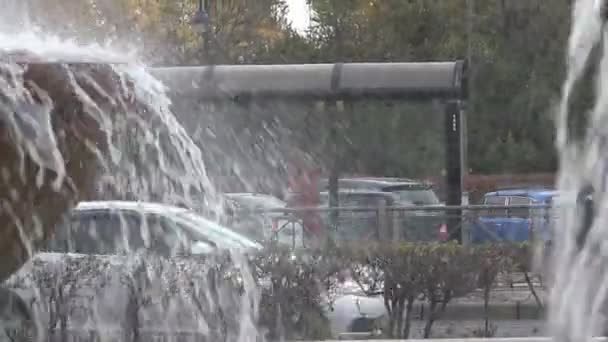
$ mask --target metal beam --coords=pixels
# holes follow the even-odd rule
[[[467,88],[466,68],[464,61],[403,63],[354,63],[279,65],[234,65],[159,67],[149,68],[150,72],[164,83],[174,95],[193,97],[203,100],[222,99],[237,99],[250,96],[256,98],[261,97],[331,99],[347,99],[352,100],[373,98],[401,100],[430,100],[435,99],[458,100],[466,98]],[[42,57],[28,51],[15,51],[0,54],[1,61],[23,64],[51,63],[74,64],[128,64],[127,60],[108,55],[96,57],[88,55],[76,56],[59,52],[49,53]]]
[[[238,99],[242,97],[264,98],[340,99],[349,99],[353,100],[374,98],[404,100],[459,99],[466,97],[465,65],[463,61],[412,63],[358,63],[279,65],[230,65],[179,67],[167,67],[151,68],[150,72],[165,83],[171,93],[177,96],[195,97],[200,100],[227,99]]]

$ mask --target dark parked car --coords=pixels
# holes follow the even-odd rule
[[[445,212],[441,209],[442,205],[433,189],[431,184],[415,180],[404,178],[376,177],[339,178],[339,191],[364,191],[382,193],[390,196],[390,206],[412,207],[408,210],[400,210],[391,212],[390,222],[397,225],[398,238],[410,241],[430,241],[446,238]],[[328,179],[322,179],[319,186],[323,193],[328,191],[329,183]],[[415,206],[424,206],[425,210],[415,210]],[[339,206],[349,206],[343,201],[339,201]],[[438,207],[432,210],[428,207]]]
[[[391,237],[383,234],[391,234],[392,225],[393,221],[386,217],[386,232],[382,232],[382,226],[379,220],[377,211],[371,210],[340,210],[337,216],[337,227],[331,227],[331,212],[323,212],[322,218],[325,225],[338,241],[355,241],[378,240],[382,236]],[[372,191],[352,190],[341,190],[339,193],[339,202],[341,207],[354,208],[369,208],[373,209],[395,205],[396,199],[392,194]],[[327,208],[329,205],[329,192],[323,192],[320,194],[321,208]]]
[[[339,178],[339,189],[352,189],[385,192],[389,192],[395,195],[397,203],[420,205],[439,205],[440,201],[432,188],[430,184],[415,180],[406,178],[378,177],[350,177],[348,178]],[[325,178],[320,181],[320,192],[329,191],[329,180]]]

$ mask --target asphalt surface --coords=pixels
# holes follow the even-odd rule
[[[546,336],[544,320],[501,320],[497,321],[490,321],[489,325],[491,333],[489,337],[517,337]],[[441,321],[434,322],[431,335],[432,338],[466,338],[483,337],[485,323],[479,320],[469,321]],[[413,321],[410,338],[422,338],[424,329],[425,322],[421,321]]]
[[[531,292],[525,286],[512,289],[506,288],[499,288],[491,290],[488,306],[488,314],[491,320],[538,320],[544,318],[544,312],[543,308],[539,306]],[[483,291],[477,290],[463,297],[456,298],[451,300],[442,316],[443,320],[466,321],[472,321],[483,319],[485,315],[483,295]],[[415,304],[413,311],[415,319],[424,319],[428,313],[428,307],[425,302],[421,301]],[[546,302],[546,293],[541,290],[537,290],[541,304]]]
[[[515,337],[546,336],[544,310],[538,308],[536,301],[526,286],[518,286],[514,288],[495,288],[491,293],[489,304],[489,337]],[[434,323],[431,337],[438,338],[462,338],[483,337],[485,330],[483,298],[483,291],[477,290],[464,297],[454,299],[448,306],[445,312],[439,320]],[[422,338],[424,329],[425,321],[420,319],[422,315],[417,315],[417,319],[412,322],[411,338]],[[546,297],[546,293],[537,286],[539,298],[544,304]],[[421,310],[422,303],[418,303],[415,310]]]

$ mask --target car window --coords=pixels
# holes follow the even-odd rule
[[[174,218],[178,224],[191,233],[195,238],[199,237],[213,242],[217,247],[230,249],[233,248],[256,248],[259,246],[249,239],[241,235],[204,218],[190,211],[186,211],[175,214]]]
[[[484,204],[489,205],[506,205],[506,202],[507,198],[503,196],[489,196],[484,198]]]
[[[378,239],[378,227],[377,212],[373,210],[354,211],[348,210],[339,211],[338,218],[338,225],[335,238],[341,241],[351,240],[356,241],[361,240]],[[339,206],[344,207],[371,208],[377,208],[384,205],[388,206],[392,205],[392,201],[390,197],[381,194],[355,193],[341,193],[339,200]],[[322,213],[322,221],[327,225],[331,223],[329,212]],[[322,198],[322,204],[328,205],[328,197],[326,192]]]
[[[51,252],[93,254],[118,254],[137,251],[145,248],[156,253],[164,255],[171,255],[183,251],[188,245],[188,237],[186,233],[166,220],[156,215],[143,215],[138,213],[126,212],[100,211],[101,212],[78,214],[61,224],[56,234],[48,244],[47,250]]]
[[[116,215],[108,213],[96,213],[73,218],[71,222],[69,233],[70,250],[76,253],[95,254],[114,254],[124,250],[123,236],[120,218]]]
[[[508,215],[512,217],[526,218],[530,218],[530,208],[513,208],[508,211]],[[532,200],[530,198],[517,196],[513,196],[509,198],[509,206],[515,206],[528,205],[532,204]]]
[[[231,216],[235,214],[235,211],[237,211],[241,208],[240,207],[237,202],[231,199],[226,199],[225,202],[225,207],[224,207],[226,215],[231,215]]]
[[[361,193],[363,194],[353,193],[343,193],[339,195],[339,205],[342,207],[377,207],[383,204],[387,205],[391,204],[390,198],[386,197],[382,195]],[[327,205],[329,202],[329,197],[328,193],[324,193],[320,195],[320,201],[322,205]]]
[[[301,224],[302,223],[285,220],[277,221],[277,230],[279,230],[275,232],[276,235],[272,238],[277,239],[281,242],[295,247],[303,244],[303,228]]]
[[[433,191],[429,189],[413,189],[409,190],[404,190],[392,191],[397,195],[400,202],[412,203],[415,205],[435,205],[440,203],[439,199]]]
[[[119,252],[125,250],[125,239],[122,232],[121,221],[117,214],[106,212],[93,212],[74,215],[63,223],[48,245],[48,250],[52,252],[92,254],[114,254]]]
[[[532,199],[531,199],[527,197],[515,196],[513,196],[509,198],[509,204],[512,205],[529,205],[532,203]]]
[[[339,200],[340,206],[353,207],[367,207],[369,206],[374,207],[378,206],[383,202],[383,198],[378,196],[360,195],[340,195]]]
[[[503,196],[486,196],[484,199],[484,204],[494,206],[505,206],[506,204],[507,198]],[[506,209],[500,208],[501,209],[492,209],[484,210],[482,213],[483,216],[492,217],[506,217],[507,213]]]
[[[142,223],[145,222],[142,214],[129,212],[111,212],[111,214],[117,216],[120,221],[120,227],[118,230],[118,238],[119,244],[116,252],[134,252],[138,250],[146,248],[148,245],[145,241],[146,234],[142,233],[143,228]]]
[[[184,253],[190,249],[189,238],[183,229],[173,222],[157,215],[146,215],[147,226],[143,228],[142,233],[147,235],[148,240],[146,244],[151,251],[163,255],[172,255]]]
[[[68,239],[68,231],[70,228],[70,217],[68,216],[63,218],[63,219],[55,231],[53,237],[52,235],[45,247],[43,247],[43,250],[48,252],[65,253],[69,252]]]

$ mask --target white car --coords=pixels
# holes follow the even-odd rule
[[[48,244],[47,251],[55,253],[71,253],[109,255],[135,252],[142,249],[151,250],[162,255],[189,254],[204,254],[215,248],[233,250],[262,249],[261,245],[231,230],[205,218],[190,210],[161,204],[125,201],[100,201],[96,202],[82,202],[70,213],[69,217]]]
[[[157,254],[177,257],[183,267],[189,267],[196,263],[196,259],[178,258],[182,254],[195,255],[206,254],[216,249],[223,249],[240,251],[261,250],[261,245],[229,229],[202,217],[190,210],[166,205],[139,202],[107,201],[101,202],[85,202],[78,205],[50,241],[47,250],[38,254],[6,283],[26,302],[33,306],[33,312],[37,320],[45,326],[49,324],[49,306],[44,298],[48,298],[48,289],[41,288],[40,281],[32,280],[31,275],[36,274],[40,277],[49,277],[52,272],[47,272],[47,267],[55,270],[76,265],[90,269],[77,272],[79,279],[54,279],[67,287],[79,282],[101,281],[103,273],[90,264],[107,264],[112,274],[119,274],[139,259],[133,255],[142,250],[150,250]],[[100,294],[89,283],[79,287],[78,293],[69,295],[70,307],[69,329],[73,331],[90,330],[102,320],[105,328],[118,332],[121,324],[127,320],[126,315],[129,296],[122,286],[111,285],[111,291]],[[366,331],[369,322],[384,316],[383,300],[379,297],[367,297],[350,281],[338,288],[338,293],[326,296],[334,299],[332,306],[325,306],[333,337],[337,338],[369,336],[373,331]],[[174,310],[165,318],[161,303],[150,303],[155,309],[146,310],[146,317],[141,317],[144,331],[153,331],[160,326],[159,321],[175,320],[167,326],[163,323],[162,329],[187,333],[202,329],[195,320],[196,310],[189,301],[181,302],[179,310]],[[91,310],[91,305],[96,307],[94,316]],[[102,305],[92,305],[93,301]],[[57,285],[50,281],[51,287]]]
[[[333,337],[342,340],[372,339],[378,337],[382,332],[381,330],[388,320],[388,313],[385,307],[382,294],[374,295],[366,295],[356,282],[349,280],[340,285],[337,293],[333,295],[334,300],[328,308],[327,313]]]
[[[196,315],[200,310],[191,297],[179,295],[171,298],[171,303],[162,302],[168,292],[176,292],[176,288],[207,284],[201,262],[195,255],[206,255],[217,249],[244,252],[263,249],[261,245],[216,223],[210,221],[187,209],[152,203],[117,201],[82,202],[72,211],[50,240],[43,252],[38,253],[3,285],[17,294],[28,305],[40,328],[53,326],[56,332],[61,324],[55,320],[58,311],[66,310],[67,329],[72,335],[87,334],[90,330],[100,329],[110,335],[123,331],[123,325],[135,316],[141,333],[153,336],[167,332],[198,335],[206,329],[200,326],[202,319]],[[133,315],[133,291],[144,291],[146,309]],[[163,272],[177,272],[179,268],[182,274],[178,281],[185,284],[159,284],[168,281]],[[240,300],[232,299],[233,308],[240,306]],[[160,285],[137,285],[141,282],[149,281]],[[159,266],[165,270],[151,277],[151,272],[158,271]],[[139,269],[141,278],[133,273],[133,269]],[[144,250],[152,254],[139,253]]]

